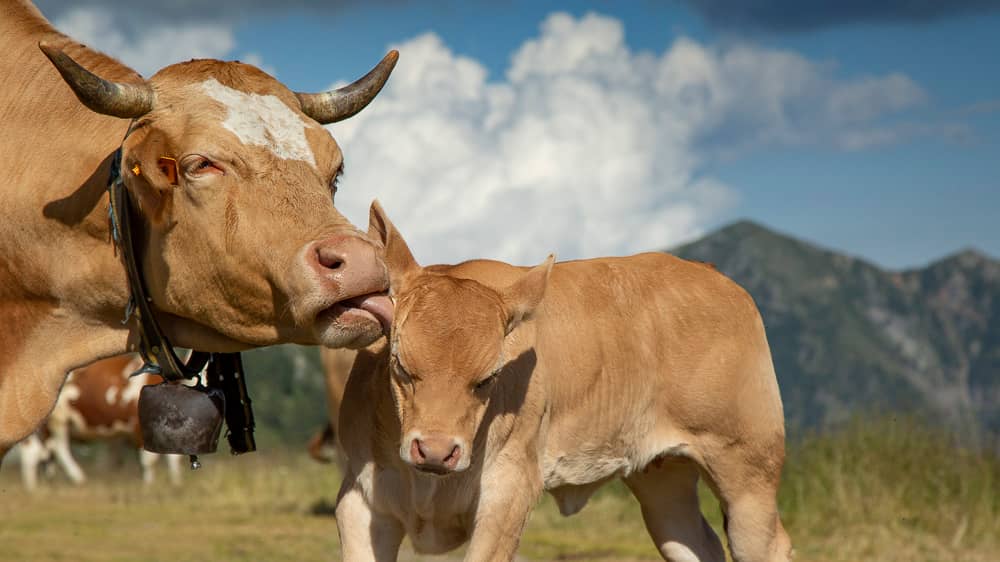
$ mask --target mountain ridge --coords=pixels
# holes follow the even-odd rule
[[[895,270],[773,230],[755,221],[739,220],[669,252],[684,258],[710,262],[752,294],[764,317],[790,424],[804,428],[833,425],[862,410],[878,410],[920,412],[956,427],[1000,431],[1000,262],[977,248],[964,248],[921,267]]]

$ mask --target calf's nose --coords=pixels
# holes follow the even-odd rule
[[[462,458],[463,452],[461,445],[455,438],[438,435],[428,435],[421,438],[414,438],[410,445],[410,456],[415,467],[429,472],[444,473],[454,471]]]

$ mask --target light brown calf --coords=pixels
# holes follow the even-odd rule
[[[122,322],[130,294],[124,270],[110,240],[107,187],[116,151],[121,150],[120,176],[132,202],[139,263],[159,324],[176,345],[223,353],[278,343],[362,347],[380,336],[379,305],[388,306],[384,268],[373,244],[335,209],[333,199],[345,157],[323,124],[351,117],[375,97],[397,60],[393,51],[364,78],[342,89],[318,94],[297,93],[251,64],[197,59],[165,67],[147,80],[124,65],[61,34],[26,0],[0,1],[0,160],[3,169],[0,194],[0,459],[14,443],[32,433],[53,408],[67,372],[101,358],[136,350],[139,329],[136,317]]]
[[[473,261],[454,266],[419,267],[400,236],[374,203],[369,235],[383,239],[395,312],[389,341],[360,352],[347,386],[340,417],[348,470],[338,498],[337,517],[345,560],[393,560],[405,534],[418,552],[441,553],[470,541],[466,560],[512,560],[529,513],[543,491],[553,494],[563,514],[578,512],[595,490],[612,478],[622,478],[640,503],[647,528],[663,558],[673,561],[724,561],[724,548],[699,511],[695,483],[703,476],[719,498],[726,520],[731,555],[738,562],[784,561],[790,557],[790,544],[774,503],[784,459],[783,409],[762,321],[749,294],[714,269],[661,253],[540,265],[530,269],[489,261]]]

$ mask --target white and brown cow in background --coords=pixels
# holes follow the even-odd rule
[[[125,273],[109,237],[107,185],[115,152],[121,149],[121,176],[135,208],[139,260],[159,324],[175,345],[217,353],[283,343],[337,347],[366,345],[379,337],[388,302],[386,274],[376,246],[334,208],[335,183],[345,161],[338,144],[323,125],[350,117],[369,104],[387,80],[398,56],[393,50],[368,75],[341,89],[317,94],[297,93],[251,64],[197,59],[165,67],[147,80],[123,64],[58,33],[29,0],[5,0],[0,3],[0,159],[3,163],[0,205],[0,460],[15,443],[31,434],[52,410],[67,372],[100,359],[136,350],[139,326],[134,317],[124,325],[120,322],[130,296]],[[302,54],[317,59],[338,55],[334,50]]]
[[[160,376],[149,374],[129,376],[142,366],[142,360],[136,354],[105,359],[71,372],[68,376],[53,411],[39,430],[20,444],[22,479],[26,489],[32,490],[36,487],[38,466],[42,461],[53,460],[60,465],[73,483],[80,484],[86,480],[85,474],[72,455],[70,444],[74,442],[119,441],[138,451],[143,481],[148,484],[153,483],[155,464],[161,456],[165,456],[171,484],[180,485],[182,455],[162,455],[144,450],[138,415],[138,397],[143,386],[163,382]]]

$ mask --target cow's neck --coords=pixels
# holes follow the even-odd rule
[[[97,115],[82,106],[36,46],[40,38],[52,39],[52,29],[18,1],[5,5],[0,23],[0,70],[6,84],[0,87],[0,114],[4,122],[4,134],[0,136],[0,154],[4,155],[5,167],[0,185],[0,211],[6,218],[0,222],[0,318],[4,323],[0,335],[0,454],[9,442],[23,437],[28,420],[41,419],[53,403],[67,371],[96,359],[129,350],[130,330],[120,323],[129,293],[125,275],[108,238],[106,184],[111,153],[118,147],[128,123],[123,120]],[[79,46],[66,46],[69,54],[112,78],[135,74],[115,61]]]

